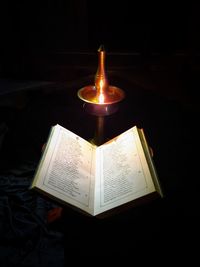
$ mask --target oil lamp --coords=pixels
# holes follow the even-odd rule
[[[106,55],[105,50],[103,45],[101,45],[98,50],[98,66],[94,81],[94,85],[89,85],[82,88],[78,90],[78,97],[82,100],[84,101],[84,109],[91,114],[98,116],[104,116],[109,115],[117,111],[118,107],[117,103],[121,101],[125,96],[124,91],[119,88],[118,87],[109,85],[105,69],[105,57]]]

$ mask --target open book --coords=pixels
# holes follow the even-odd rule
[[[135,126],[102,145],[97,146],[85,140],[79,136],[57,124],[51,129],[46,147],[43,153],[32,183],[31,188],[34,188],[63,203],[69,204],[93,216],[106,212],[122,205],[152,194],[162,196],[162,192],[150,152],[143,131]]]

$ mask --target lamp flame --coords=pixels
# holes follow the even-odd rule
[[[103,46],[99,46],[101,47],[98,50],[98,66],[95,77],[94,81],[95,85],[89,85],[79,89],[78,94],[79,98],[88,103],[96,105],[111,105],[116,103],[122,100],[125,96],[124,91],[119,88],[114,86],[110,86],[107,77],[105,69],[105,50]]]
[[[102,104],[104,103],[104,95],[101,93],[99,96],[99,103]]]
[[[103,80],[100,80],[99,85],[100,91],[99,89],[100,92],[99,93],[98,100],[100,104],[103,104],[104,103],[105,95],[104,97],[103,87],[104,83]]]

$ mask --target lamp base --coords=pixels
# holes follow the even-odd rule
[[[118,111],[119,107],[119,105],[118,103],[110,104],[98,104],[84,103],[83,106],[84,110],[88,113],[92,115],[99,116],[107,116],[112,114]]]

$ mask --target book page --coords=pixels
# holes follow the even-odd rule
[[[57,128],[52,138],[46,154],[39,172],[37,175],[37,182],[36,186],[48,193],[66,202],[86,210],[92,205],[93,201],[92,184],[94,181],[93,150],[93,146],[88,142],[80,137],[60,126],[56,126]]]
[[[115,207],[119,205],[140,197],[155,190],[148,167],[140,141],[136,127],[134,127],[127,131],[98,148],[98,156],[97,160],[99,165],[98,169],[96,195],[96,209],[100,212]]]

